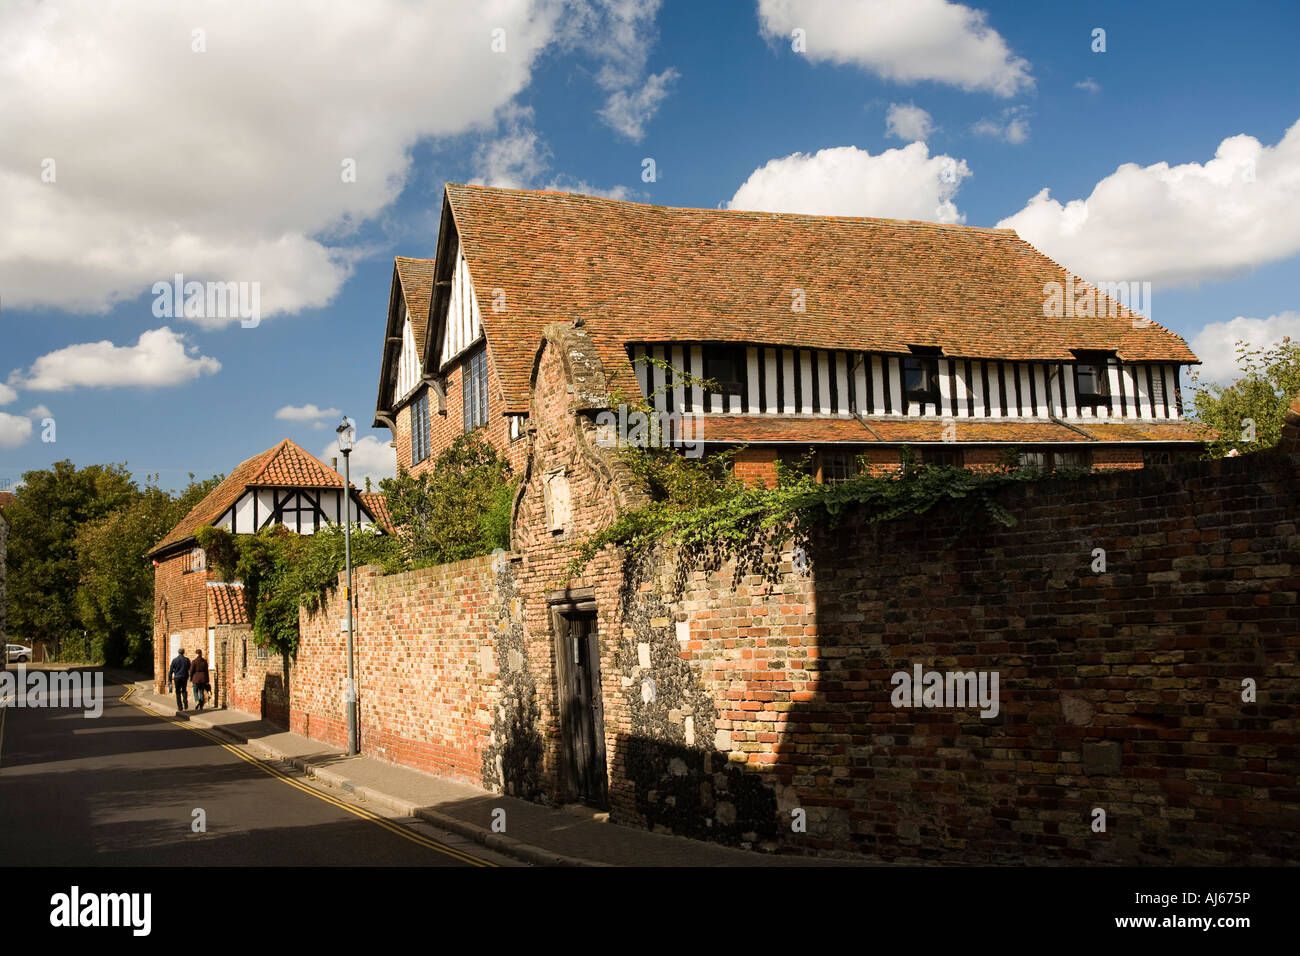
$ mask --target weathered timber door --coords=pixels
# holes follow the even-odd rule
[[[561,782],[567,798],[603,808],[607,805],[607,777],[603,729],[599,645],[596,611],[581,604],[552,609],[557,645],[556,649],[564,763]]]

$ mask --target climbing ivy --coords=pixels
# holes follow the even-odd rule
[[[633,471],[644,479],[654,500],[646,506],[620,515],[609,527],[585,540],[566,571],[576,575],[606,546],[617,545],[636,557],[660,542],[692,555],[733,556],[763,551],[763,544],[779,537],[804,542],[818,529],[833,526],[850,513],[867,524],[920,515],[945,502],[957,504],[959,517],[949,542],[966,532],[978,518],[988,518],[1003,526],[1013,526],[1017,519],[997,500],[997,492],[1005,486],[1052,477],[1071,478],[1090,473],[1090,469],[1065,469],[1050,473],[1016,466],[1018,456],[1011,452],[995,469],[977,470],[951,466],[918,464],[911,448],[903,448],[901,470],[883,475],[870,473],[860,458],[858,475],[842,482],[820,484],[810,472],[811,454],[793,462],[778,461],[776,487],[746,485],[730,474],[730,459],[738,449],[692,461],[670,449],[634,448],[620,451]]]

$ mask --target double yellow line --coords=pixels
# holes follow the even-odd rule
[[[364,808],[352,805],[305,784],[266,762],[229,743],[204,729],[156,712],[130,699],[135,693],[134,687],[128,685],[120,700],[143,712],[195,733],[280,781],[302,792],[379,826],[405,839],[467,864],[478,867],[491,867],[497,865],[449,846]]]

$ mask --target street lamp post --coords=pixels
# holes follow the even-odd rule
[[[355,435],[355,428],[351,420],[345,416],[336,430],[339,437],[339,448],[344,457],[345,472],[343,485],[345,537],[345,581],[344,594],[347,607],[346,630],[347,681],[344,696],[346,715],[348,743],[348,755],[355,755],[359,752],[357,730],[357,706],[353,656],[353,610],[350,535],[351,518],[350,509],[350,455]]]

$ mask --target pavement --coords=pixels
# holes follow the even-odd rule
[[[132,701],[165,716],[185,720],[241,746],[256,756],[287,762],[320,785],[335,788],[365,802],[426,821],[497,852],[530,864],[552,866],[809,866],[846,865],[841,861],[763,854],[610,823],[608,814],[577,807],[552,808],[360,755],[350,757],[340,749],[288,731],[254,715],[231,708],[177,713],[174,698],[155,693],[152,680],[138,680],[136,675],[105,675],[133,688]],[[505,832],[494,832],[492,826],[505,809]]]

